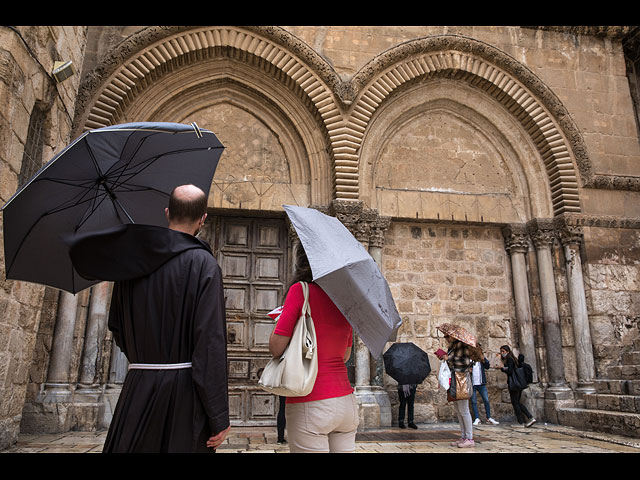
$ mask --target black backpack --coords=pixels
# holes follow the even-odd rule
[[[518,357],[518,362],[519,366],[518,368],[522,369],[523,374],[524,372],[524,377],[528,385],[529,384],[533,383],[533,372],[532,367],[528,364],[524,362],[524,355],[520,354]]]
[[[533,383],[533,372],[532,367],[528,364],[523,362],[521,368],[523,369],[525,378],[527,382],[527,384],[529,384]]]

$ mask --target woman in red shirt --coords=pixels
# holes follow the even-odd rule
[[[287,397],[285,414],[290,452],[353,452],[355,448],[355,439],[358,423],[358,409],[353,389],[348,379],[345,362],[349,359],[352,347],[352,328],[346,319],[321,287],[312,282],[312,275],[310,266],[302,245],[298,245],[296,252],[296,269],[293,282],[287,294],[283,308],[269,342],[271,355],[279,357],[287,347],[302,310],[304,297],[300,281],[309,283],[309,305],[317,337],[318,371],[314,387],[309,395],[302,397]]]

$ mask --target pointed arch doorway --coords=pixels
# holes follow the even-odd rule
[[[326,130],[316,105],[299,83],[298,74],[292,79],[282,65],[264,59],[259,54],[264,48],[249,53],[226,37],[220,39],[221,45],[180,53],[138,80],[131,79],[131,72],[142,73],[137,60],[127,60],[110,79],[105,79],[102,92],[89,111],[85,128],[95,127],[101,122],[147,121],[192,123],[215,132],[225,147],[216,171],[208,202],[209,213],[203,234],[212,247],[223,272],[227,314],[229,393],[231,419],[233,425],[275,425],[278,399],[256,387],[260,371],[269,359],[268,338],[274,323],[266,313],[283,303],[290,270],[289,265],[291,240],[281,205],[327,205],[332,201],[334,182]],[[157,42],[139,56],[144,59],[149,55],[164,55],[169,45],[176,47],[184,35],[177,33]],[[121,95],[121,79],[126,77],[129,94],[117,99],[118,107],[113,107],[114,89]],[[321,81],[310,71],[304,75],[305,88]],[[258,44],[279,51],[270,41],[256,37]],[[294,70],[300,74],[307,71],[306,66]],[[318,87],[310,89],[317,97]]]

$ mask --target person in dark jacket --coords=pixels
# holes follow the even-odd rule
[[[510,387],[509,392],[511,401],[518,423],[529,427],[537,421],[521,401],[522,389],[516,389],[512,390]],[[504,367],[497,367],[509,377],[513,375],[520,363],[516,358],[508,345],[503,345],[500,349],[500,356]],[[523,360],[525,358],[521,355],[520,356]]]
[[[487,422],[497,426],[500,423],[491,417],[491,409],[486,386],[487,382],[485,370],[490,369],[490,362],[483,354],[480,344],[472,354],[472,373],[473,393],[471,398],[472,412],[474,419],[473,425],[479,425],[481,421],[479,415],[477,403],[477,393],[481,396],[486,414]]]
[[[406,409],[409,428],[416,429],[418,428],[414,421],[414,407],[415,397],[417,389],[417,385],[413,384],[407,385],[402,385],[398,384],[397,389],[399,400],[399,407],[398,420],[399,428],[406,428],[404,421],[405,415],[405,411]]]
[[[103,452],[213,452],[225,439],[230,427],[228,397],[225,306],[221,270],[208,245],[196,237],[206,218],[206,195],[194,185],[178,186],[171,195],[166,212],[169,228],[134,224],[124,225],[81,237],[72,246],[71,255],[77,270],[85,278],[114,281],[108,324],[115,341],[129,361],[129,367],[104,445]]]

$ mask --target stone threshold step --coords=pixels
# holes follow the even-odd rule
[[[568,425],[579,429],[599,431],[604,432],[624,435],[634,437],[640,437],[640,414],[636,413],[609,411],[583,408],[560,408],[558,411],[558,423],[562,425]]]
[[[601,394],[635,395],[640,395],[640,379],[631,380],[625,379],[596,379],[595,381],[596,393]]]
[[[640,396],[636,395],[612,394],[597,393],[584,396],[585,406],[588,409],[623,412],[636,413],[640,413]]]

